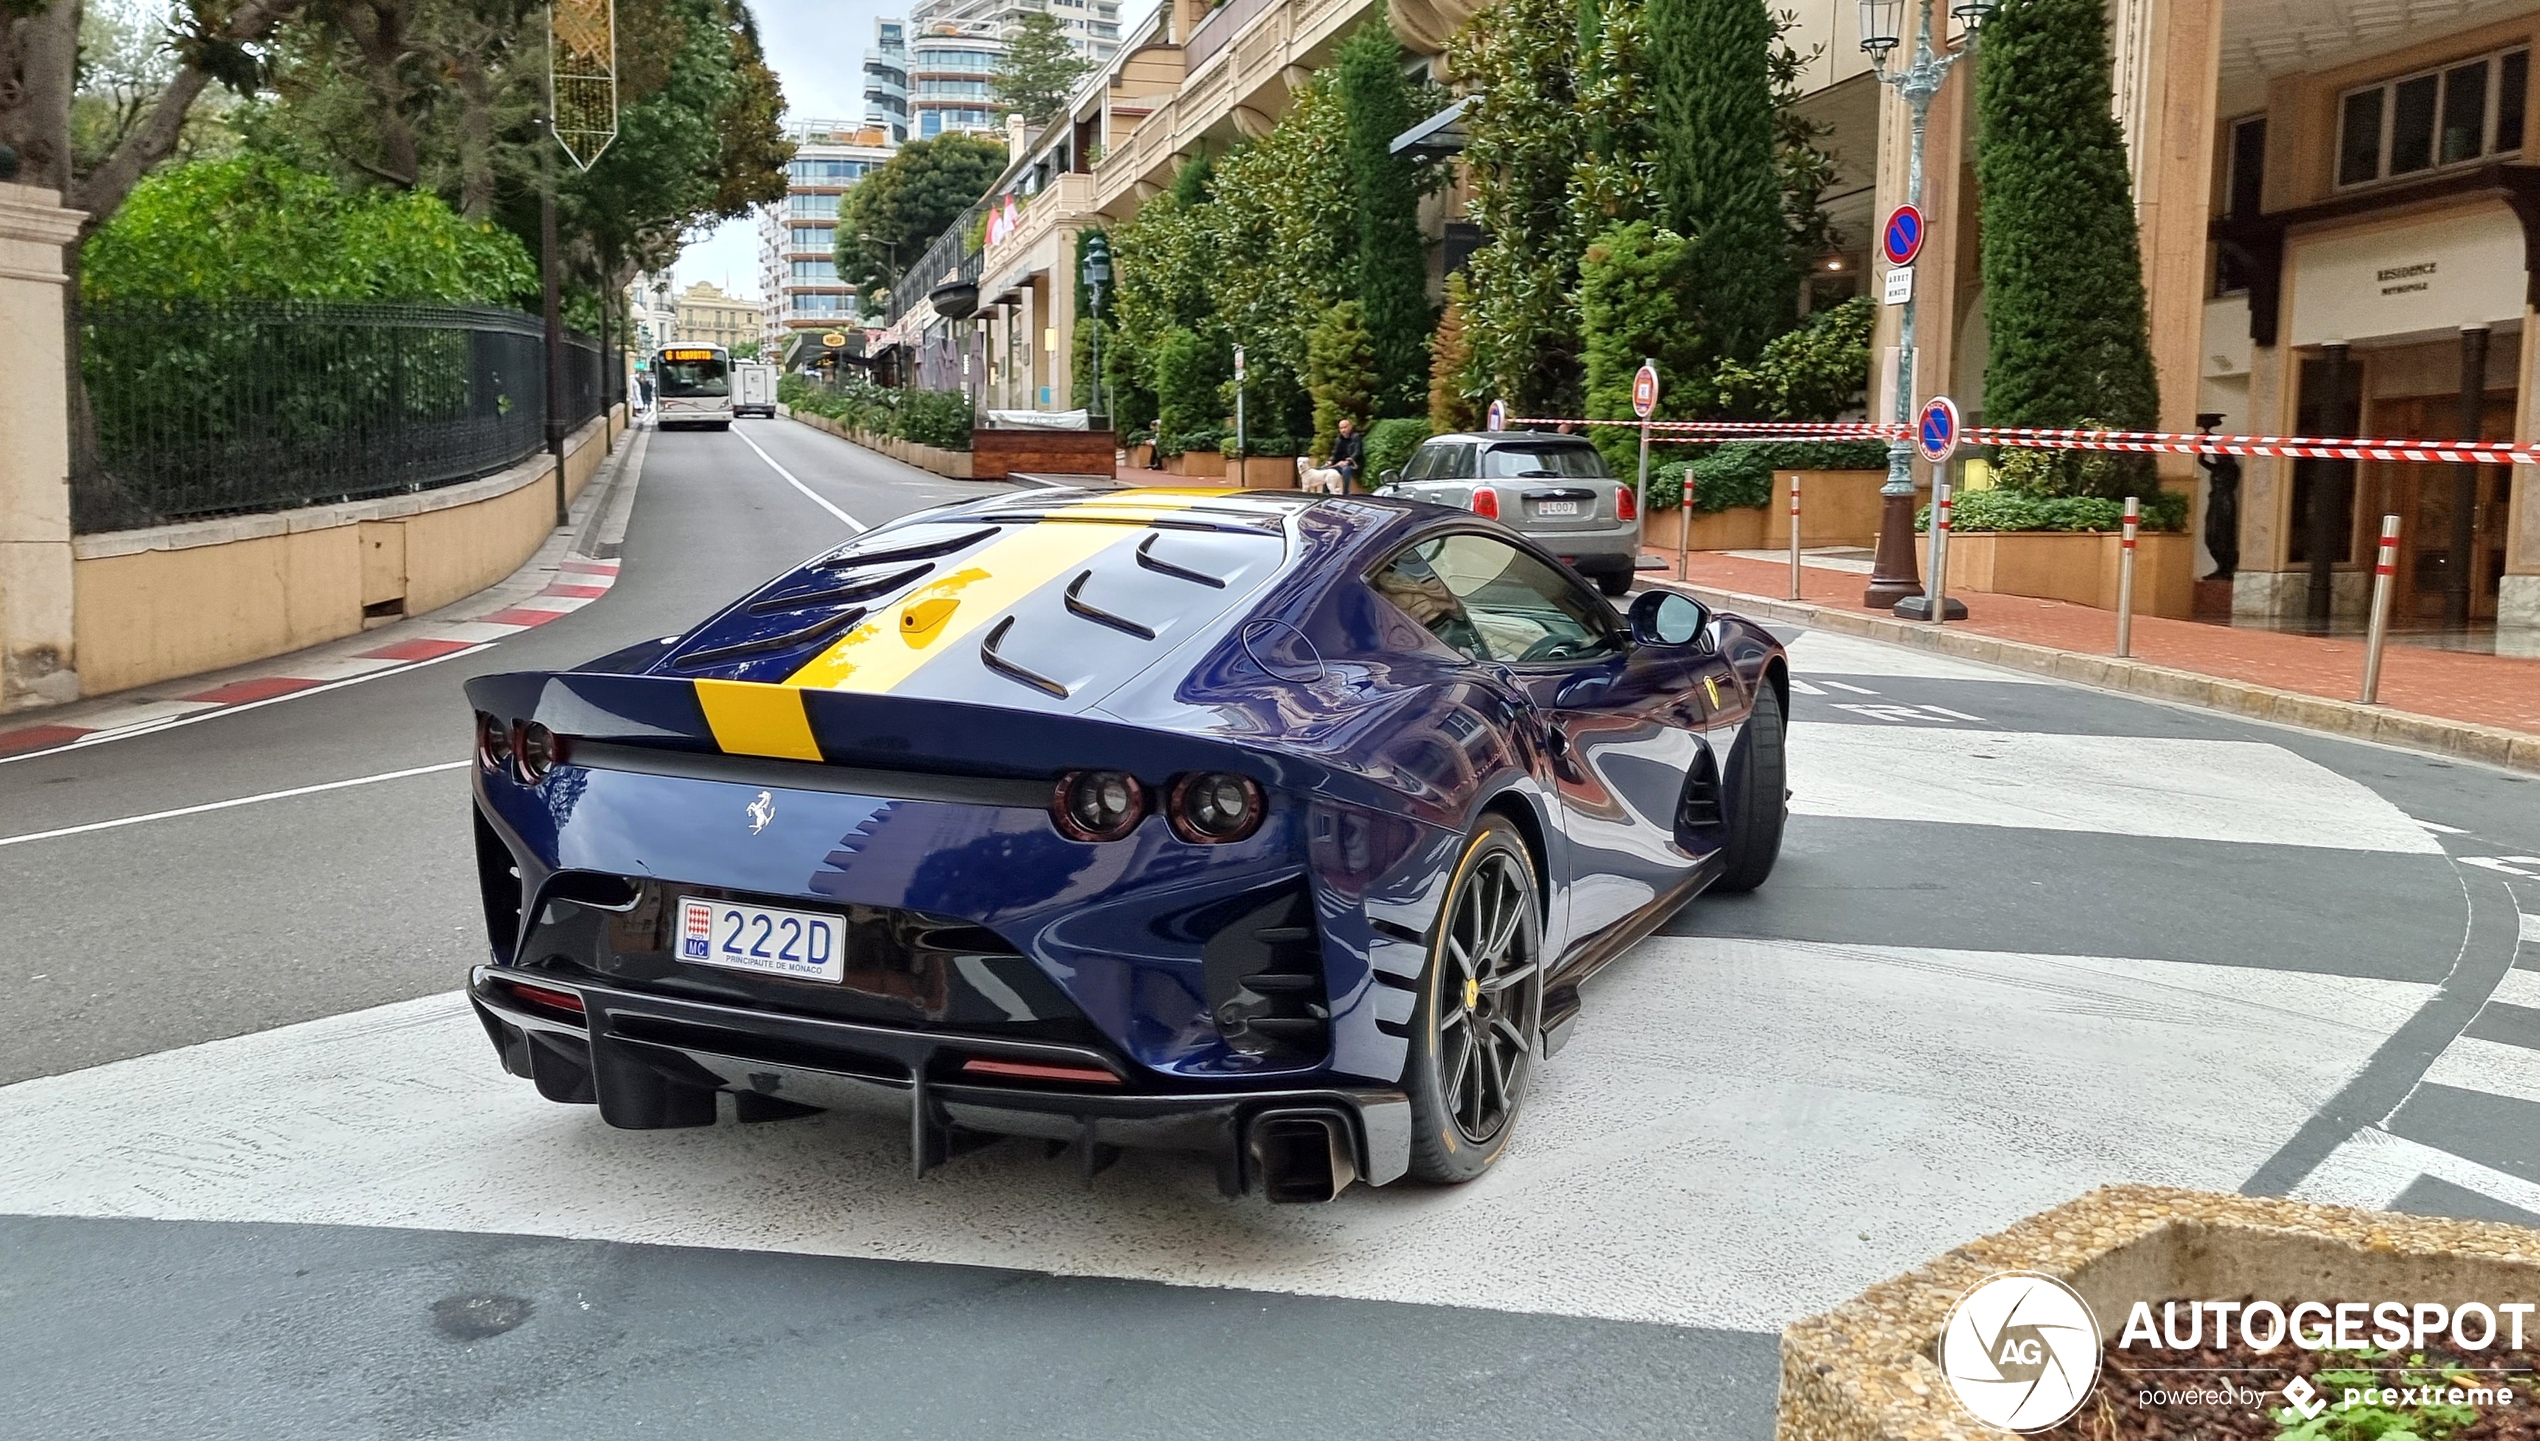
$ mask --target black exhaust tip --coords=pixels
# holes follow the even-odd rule
[[[1349,1121],[1337,1113],[1325,1111],[1283,1111],[1265,1113],[1255,1118],[1250,1129],[1249,1154],[1266,1198],[1275,1203],[1317,1203],[1333,1200],[1358,1177]]]

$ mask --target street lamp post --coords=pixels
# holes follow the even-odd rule
[[[1905,0],[1860,0],[1861,48],[1871,56],[1882,81],[1896,89],[1908,106],[1911,123],[1907,204],[1920,205],[1923,187],[1923,155],[1928,112],[1950,69],[1974,52],[1978,32],[1998,7],[1995,0],[1954,0],[1949,13],[1961,23],[1965,38],[1958,52],[1944,52],[1934,48],[1934,0],[1920,0],[1918,29],[1909,62],[1891,71],[1889,58],[1899,45]],[[1916,301],[1911,291],[1902,303],[1893,419],[1899,430],[1888,446],[1888,478],[1881,490],[1882,504],[1878,544],[1865,605],[1890,609],[1899,601],[1923,593],[1914,549],[1910,427],[1914,388]]]
[[[1103,290],[1113,274],[1107,238],[1098,231],[1087,237],[1081,277],[1087,292],[1092,325],[1088,428],[1107,428],[1108,411],[1103,402],[1101,356],[1101,315]],[[1098,418],[1106,421],[1105,426],[1097,427],[1093,424]]]

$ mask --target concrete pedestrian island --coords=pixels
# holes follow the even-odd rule
[[[2540,1232],[2513,1226],[2147,1186],[2107,1187],[1958,1248],[1914,1271],[1875,1286],[1831,1311],[1795,1322],[1782,1333],[1778,1441],[1933,1441],[2000,1437],[1961,1408],[1933,1357],[1950,1311],[1969,1288],[2002,1271],[2030,1271],[2061,1279],[2089,1302],[2106,1340],[2119,1334],[2134,1303],[2180,1298],[2297,1298],[2335,1301],[2521,1301],[2540,1297]]]

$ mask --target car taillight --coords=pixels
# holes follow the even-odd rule
[[[496,716],[479,712],[476,717],[476,749],[479,762],[487,770],[499,773],[509,768],[512,755],[511,735],[508,726]]]
[[[1493,519],[1499,519],[1501,512],[1499,500],[1494,489],[1487,487],[1477,487],[1472,494],[1471,509],[1474,514]]]
[[[503,985],[523,1000],[549,1008],[583,1014],[586,1008],[583,1000],[576,992],[506,980]]]
[[[1616,503],[1617,520],[1636,520],[1638,504],[1635,492],[1628,487],[1618,488]]]
[[[1259,828],[1265,809],[1261,786],[1247,777],[1227,773],[1205,772],[1183,775],[1174,782],[1167,805],[1168,824],[1183,841],[1198,844],[1226,843],[1246,838]]]
[[[1050,807],[1053,821],[1062,834],[1079,841],[1098,842],[1116,840],[1131,833],[1146,813],[1146,795],[1136,778],[1124,772],[1104,770],[1066,772],[1057,782]]]
[[[556,764],[562,763],[566,758],[567,742],[540,723],[530,722],[522,727],[515,747],[521,777],[532,784],[542,781]]]
[[[1005,1079],[1101,1085],[1117,1087],[1122,1084],[1120,1077],[1101,1068],[975,1058],[964,1060],[961,1070],[967,1075]]]

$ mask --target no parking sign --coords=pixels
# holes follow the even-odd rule
[[[1936,465],[1946,462],[1953,455],[1958,443],[1961,429],[1959,411],[1950,398],[1943,396],[1932,398],[1921,411],[1917,426],[1917,447],[1924,459]]]

